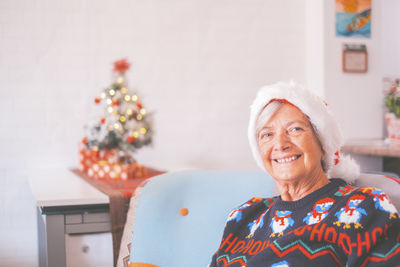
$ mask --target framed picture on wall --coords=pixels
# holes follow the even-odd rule
[[[336,36],[355,37],[370,38],[371,34],[371,0],[335,0],[336,22]]]
[[[368,54],[365,45],[351,44],[346,44],[343,46],[342,57],[342,68],[343,72],[354,73],[366,73],[368,69]]]

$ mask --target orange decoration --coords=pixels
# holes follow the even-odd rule
[[[90,178],[97,179],[105,179],[124,180],[128,180],[138,178],[144,178],[148,176],[147,168],[143,165],[135,163],[131,164],[111,163],[107,161],[100,160],[93,163],[88,169],[87,173]]]
[[[180,209],[180,213],[183,217],[184,216],[188,215],[189,212],[187,208],[182,208]]]
[[[85,136],[82,140],[82,143],[86,145],[88,142],[87,138]]]
[[[139,101],[136,105],[138,109],[141,109],[142,107],[142,105]]]
[[[112,103],[113,106],[118,106],[120,104],[118,100],[114,100]]]
[[[85,144],[81,143],[79,145],[79,160],[80,158],[79,170],[83,172],[87,172],[88,169],[95,163],[101,160],[104,160],[108,162],[113,162],[113,159],[114,161],[116,155],[116,151],[112,150],[105,150],[101,151],[89,148],[87,148]],[[87,141],[86,137],[84,138]]]
[[[96,104],[99,104],[101,100],[100,98],[95,98],[94,101]]]
[[[122,75],[129,69],[130,65],[126,59],[122,59],[114,62],[114,67],[113,71],[115,72],[119,72]]]
[[[128,136],[127,138],[127,142],[129,143],[133,143],[135,140],[136,139],[132,136]]]
[[[104,124],[106,120],[103,116],[100,121],[101,124]]]

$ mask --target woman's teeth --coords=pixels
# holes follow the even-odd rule
[[[279,159],[274,160],[279,163],[285,163],[290,162],[297,159],[299,156],[293,156],[291,157]]]

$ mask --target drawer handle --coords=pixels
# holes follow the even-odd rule
[[[83,245],[82,248],[82,252],[84,253],[88,253],[89,249],[89,246],[87,245]]]

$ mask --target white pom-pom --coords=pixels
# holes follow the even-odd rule
[[[349,156],[343,156],[341,155],[339,162],[339,163],[334,166],[329,170],[328,177],[335,178],[340,178],[344,180],[349,184],[353,184],[360,174],[360,168],[358,164]]]

